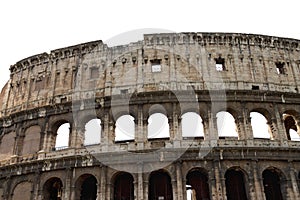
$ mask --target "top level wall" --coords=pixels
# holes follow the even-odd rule
[[[96,41],[77,45],[51,51],[50,54],[44,53],[21,60],[10,68],[11,74],[10,79],[0,95],[0,118],[4,117],[17,112],[70,101],[77,99],[91,98],[92,96],[103,97],[124,93],[147,92],[166,90],[184,90],[191,88],[198,90],[257,90],[290,93],[299,93],[300,85],[300,40],[259,35],[230,33],[165,33],[163,34],[147,34],[142,41],[121,46],[109,47],[101,41]],[[219,59],[223,60],[225,67],[223,71],[216,71],[216,61]],[[156,62],[160,62],[160,72],[154,72],[152,67]],[[278,73],[278,64],[283,66],[284,73]]]

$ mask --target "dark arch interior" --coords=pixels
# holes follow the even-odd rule
[[[293,117],[291,116],[289,116],[285,118],[284,123],[287,135],[288,140],[291,140],[291,135],[290,137],[289,130],[291,129],[295,130],[297,132],[296,122],[295,121]]]
[[[188,190],[192,190],[192,196],[196,197],[196,199],[194,200],[208,200],[210,199],[208,182],[208,178],[206,174],[198,170],[194,170],[194,171],[189,172],[187,176],[186,189]]]
[[[244,175],[240,170],[236,170],[232,169],[230,170],[228,170],[225,174],[225,178],[226,190],[227,200],[246,200],[247,198],[246,192],[245,188]]]
[[[51,200],[61,200],[62,198],[62,189],[63,185],[61,180],[58,178],[50,178],[44,185],[44,199]]]
[[[131,174],[127,173],[122,173],[116,176],[118,177],[115,178],[114,191],[114,200],[133,200],[134,198],[134,191],[133,178]]]
[[[161,171],[151,172],[149,183],[149,200],[155,200],[160,199],[167,200],[171,200],[173,199],[172,190],[171,179],[169,175],[164,172]]]
[[[263,173],[263,181],[264,189],[266,200],[281,200],[283,199],[281,191],[280,180],[278,173],[272,170],[265,170]]]
[[[83,181],[81,187],[80,200],[96,200],[97,196],[97,181],[95,177],[91,175],[89,176],[87,176]]]

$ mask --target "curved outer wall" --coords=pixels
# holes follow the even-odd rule
[[[229,199],[225,175],[231,169],[242,172],[244,179],[247,199],[266,199],[263,172],[267,170],[278,173],[281,184],[282,199],[299,199],[300,142],[290,140],[286,129],[285,116],[291,116],[296,124],[292,125],[299,135],[300,119],[300,40],[258,35],[230,33],[174,33],[145,35],[144,40],[121,46],[109,47],[101,41],[90,42],[60,49],[26,58],[10,67],[11,74],[10,79],[0,94],[0,195],[4,199],[18,199],[20,195],[29,199],[46,199],[45,189],[48,181],[55,177],[62,181],[63,188],[60,195],[62,199],[77,199],[81,178],[88,174],[97,178],[97,199],[113,199],[115,191],[114,183],[120,171],[129,172],[134,180],[134,199],[148,199],[153,171],[167,173],[171,180],[173,199],[186,199],[186,185],[188,173],[197,169],[207,175],[210,199]],[[182,136],[181,116],[188,112],[196,112],[203,119],[204,137],[186,138]],[[150,115],[158,112],[167,116],[170,134],[168,138],[154,139],[147,138],[147,121]],[[116,120],[125,113],[134,116],[135,134],[133,140],[116,142],[115,137]],[[227,111],[234,116],[238,137],[218,137],[216,114],[220,111]],[[92,118],[101,119],[101,143],[90,147],[84,146],[84,126]],[[250,114],[253,110],[265,116],[270,130],[270,139],[255,138],[252,131]],[[68,148],[55,150],[55,141],[57,128],[64,122],[71,123]],[[221,65],[223,69],[216,69],[216,63]]]

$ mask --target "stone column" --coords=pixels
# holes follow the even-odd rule
[[[252,140],[253,138],[253,132],[251,124],[251,120],[250,113],[249,113],[247,108],[245,108],[246,105],[244,104],[240,105],[243,107],[242,110],[242,116],[239,116],[240,120],[241,118],[241,124],[242,122],[243,130],[241,131],[244,131],[244,139],[248,140]]]
[[[297,175],[297,171],[294,168],[291,162],[289,162],[289,166],[290,176],[292,188],[294,196],[293,195],[294,199],[300,199],[298,184],[296,179]]]
[[[35,178],[33,184],[32,183],[33,189],[32,188],[33,193],[33,199],[37,200],[38,198],[39,200],[40,186],[40,173],[38,170],[35,174]]]
[[[101,143],[102,149],[103,151],[107,151],[108,147],[109,135],[109,114],[107,113],[105,113],[103,121],[103,129],[101,133]]]
[[[276,120],[277,119],[273,118],[266,123],[268,124],[271,134],[271,138],[277,141],[282,141],[282,137],[281,136],[278,132]]]
[[[144,177],[144,186],[143,184],[144,192],[144,200],[148,200],[149,190],[149,179],[150,173],[146,173],[148,174],[144,175],[148,177]]]
[[[76,197],[76,191],[77,189],[80,190],[78,189],[80,188],[76,188],[75,182],[71,182],[70,185],[70,198],[74,200],[78,199],[81,197]],[[76,172],[76,168],[71,169],[73,170],[70,169],[70,174],[71,180],[74,180],[75,178]]]
[[[216,160],[215,160],[213,164],[214,165],[213,167],[215,178],[215,182],[216,194],[215,192],[216,198],[218,200],[223,200],[223,193],[222,180],[220,176],[220,172],[219,170],[220,166],[220,162]]]
[[[76,148],[80,148],[84,146],[85,129],[85,127],[83,126],[74,126],[70,131],[72,130],[72,132],[70,136],[71,137],[70,140],[71,142],[70,147]]]
[[[136,186],[137,194],[137,200],[143,200],[144,198],[144,191],[143,182],[144,184],[143,180],[144,182],[143,177],[143,163],[141,162],[142,163],[138,163],[138,167],[137,182],[137,188]]]
[[[108,132],[108,144],[111,145],[114,143],[115,139],[115,130],[116,126],[115,122],[114,122],[112,117],[110,115],[108,125],[109,125]]]
[[[177,182],[176,180],[177,184],[177,196],[178,200],[182,200],[183,198],[183,189],[182,185],[186,183],[183,183],[182,180],[182,173],[181,168],[182,166],[180,162],[176,162],[175,164],[176,168],[176,176]]]
[[[174,200],[180,200],[177,195],[177,181],[174,176],[173,178],[172,176],[171,181],[172,189],[173,199]]]
[[[222,169],[221,164],[219,161],[219,166],[220,166],[219,170],[220,176],[220,181],[222,189],[222,199],[226,200],[227,199],[226,186],[226,182],[225,173]]]
[[[252,170],[254,186],[255,189],[256,199],[263,199],[261,200],[265,199],[265,197],[263,187],[263,181],[261,177],[262,176],[258,174],[257,163],[256,161],[252,161],[252,167],[251,165]]]
[[[216,146],[218,138],[217,120],[216,116],[213,115],[215,114],[211,112],[211,110],[208,110],[209,124],[209,134],[208,134],[211,147]]]
[[[107,172],[106,170],[106,166],[101,166],[100,171],[101,169],[100,174],[100,184],[98,184],[98,189],[100,193],[98,197],[97,196],[97,200],[107,199],[105,198],[106,196],[106,176]]]
[[[274,109],[275,119],[271,121],[274,121],[274,124],[273,124],[277,129],[277,131],[279,138],[281,141],[282,143],[285,140],[287,140],[287,134],[285,128],[284,122],[283,120],[283,116],[281,116],[279,110],[278,111],[278,106],[275,104],[273,105]]]
[[[209,186],[209,190],[211,198],[211,200],[217,200],[218,198],[218,192],[216,187],[216,183],[215,174],[214,168],[210,168],[212,169],[209,172],[209,178],[208,176],[209,180],[208,179]]]
[[[210,131],[209,126],[210,128],[209,118],[210,117],[206,116],[202,119],[203,126],[204,136],[204,140],[209,140],[210,136],[209,135]]]
[[[64,171],[66,171],[65,176],[65,181],[63,185],[63,190],[62,199],[65,200],[70,199],[71,189],[72,174],[72,170],[69,168],[68,168]]]
[[[53,143],[55,143],[54,139],[54,135],[53,131],[46,131],[46,133],[44,139],[44,150],[47,152],[52,151],[52,148],[56,145]]]
[[[245,140],[247,135],[244,133],[246,133],[244,123],[244,118],[241,116],[237,116],[239,117],[235,120],[236,128],[237,126],[238,138],[240,140]]]
[[[143,129],[144,124],[143,115],[143,110],[142,105],[138,105],[138,110],[137,123],[135,127],[135,141],[137,144],[137,149],[141,150],[142,149],[144,148],[144,141],[146,141],[145,138],[144,133],[145,135],[144,131],[144,127]]]

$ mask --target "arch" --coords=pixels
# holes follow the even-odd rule
[[[102,130],[101,125],[101,120],[97,118],[95,118],[90,120],[85,124],[84,141],[84,146],[92,145],[96,144],[100,144],[101,142],[101,134]]]
[[[245,185],[245,177],[243,172],[238,168],[231,168],[226,171],[225,176],[226,194],[228,200],[244,200],[248,199],[247,196]]]
[[[168,119],[165,114],[159,113],[155,113],[151,115],[150,116],[148,119],[148,139],[161,138],[168,138],[170,137],[169,128]]]
[[[55,146],[55,150],[59,150],[64,149],[69,147],[69,139],[71,127],[70,128],[70,123],[66,122],[64,123],[62,123],[58,128],[56,133]]]
[[[198,114],[194,112],[187,112],[182,115],[182,122],[181,120],[182,128],[182,137],[204,137],[204,130],[203,126],[202,119],[199,114]]]
[[[40,126],[36,125],[35,125],[27,128],[25,132],[25,136],[23,142],[23,144],[22,155],[31,154],[37,153],[40,149],[40,146],[41,130]]]
[[[206,172],[202,169],[193,169],[189,171],[186,177],[186,191],[187,199],[196,200],[209,200],[210,198],[210,194],[208,182],[208,176]]]
[[[289,140],[296,141],[300,141],[300,132],[295,116],[291,114],[285,113],[283,115],[283,119],[286,132],[287,138]]]
[[[115,135],[115,140],[116,142],[121,141],[129,141],[134,140],[135,136],[135,126],[134,117],[130,115],[123,115],[119,117],[116,122]]]
[[[78,200],[96,200],[97,198],[97,180],[94,175],[88,174],[83,174],[77,179],[75,184],[76,186],[76,197],[74,197]]]
[[[250,111],[251,123],[253,134],[253,138],[258,138],[273,139],[270,128],[268,124],[268,121],[264,114],[259,113],[261,112],[252,111],[251,113]]]
[[[281,179],[278,170],[271,168],[264,170],[262,174],[263,178],[264,193],[265,193],[266,200],[283,200],[282,191]]]
[[[48,179],[45,183],[43,187],[43,199],[60,200],[62,199],[62,193],[63,185],[61,179],[56,177],[51,177],[53,178]]]
[[[233,116],[230,112],[225,111],[221,111],[216,114],[217,120],[217,126],[219,138],[230,137],[238,137],[237,126],[236,128],[235,120]]]
[[[172,186],[170,177],[167,173],[162,170],[158,170],[151,173],[149,179],[149,200],[157,199],[172,200],[173,198]]]
[[[10,132],[6,134],[1,138],[0,153],[0,160],[8,159],[13,155],[14,151],[15,142],[16,134],[15,132]]]
[[[19,199],[26,200],[31,200],[32,190],[32,183],[28,181],[24,181],[22,182],[17,184],[13,191],[12,198],[12,200],[21,200]]]
[[[134,198],[134,180],[133,176],[129,173],[125,172],[119,172],[114,178],[114,196],[114,200],[133,200]]]

